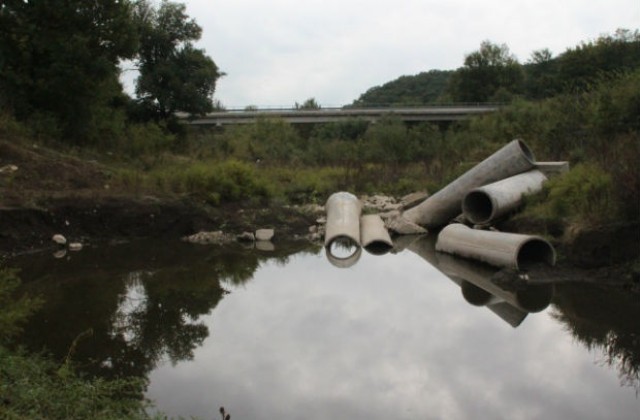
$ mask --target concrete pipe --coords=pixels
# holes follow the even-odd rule
[[[473,189],[466,194],[462,202],[462,211],[467,220],[475,224],[486,224],[507,214],[522,205],[525,195],[539,192],[547,178],[541,171],[535,169],[484,186]]]
[[[363,215],[360,219],[361,245],[370,253],[376,255],[382,255],[388,253],[393,247],[393,243],[382,219],[379,215],[375,214]]]
[[[328,259],[335,265],[343,268],[351,266],[357,262],[360,257],[361,252],[360,231],[360,217],[362,205],[356,196],[347,192],[339,192],[331,195],[325,205],[327,217],[324,243]]]
[[[461,224],[452,224],[447,226],[439,233],[435,250],[481,261],[494,266],[511,268],[519,270],[528,268],[536,264],[543,263],[549,265],[554,265],[556,256],[555,251],[551,244],[543,238],[530,235],[478,230],[473,229]]]
[[[360,247],[360,217],[362,205],[356,196],[347,192],[339,192],[331,195],[325,205],[327,216],[324,245],[329,248],[336,239],[348,239]]]
[[[429,228],[438,228],[443,226],[460,214],[462,201],[467,192],[474,188],[507,178],[532,169],[535,163],[534,156],[526,144],[520,140],[513,140],[442,189],[417,206],[410,209],[403,213],[404,217],[411,222]]]

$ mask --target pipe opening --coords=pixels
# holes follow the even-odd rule
[[[394,247],[385,241],[373,241],[363,247],[371,254],[379,256],[387,253]]]
[[[462,208],[465,215],[469,220],[475,224],[480,224],[488,222],[492,218],[494,211],[493,203],[488,194],[483,191],[470,191],[465,197],[462,204]]]
[[[549,243],[543,239],[533,238],[522,245],[518,251],[517,256],[517,268],[520,270],[530,269],[539,264],[546,264],[551,266],[555,265],[555,257],[556,259],[555,251]]]
[[[524,156],[531,164],[535,164],[535,158],[532,152],[523,140],[517,139],[518,144]]]

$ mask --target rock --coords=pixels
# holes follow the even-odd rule
[[[257,241],[269,241],[274,237],[274,233],[275,233],[274,229],[258,229],[255,233],[255,237]]]
[[[0,168],[0,174],[11,173],[12,173],[18,170],[18,166],[11,164],[7,165],[6,165]]]
[[[407,220],[400,213],[394,217],[390,217],[386,219],[385,224],[386,228],[391,231],[401,235],[422,234],[427,233],[427,230],[420,226],[414,223]]]
[[[83,246],[83,244],[78,242],[72,242],[74,243],[69,243],[68,248],[71,251],[78,251],[82,250]]]
[[[396,202],[395,198],[387,196],[379,195],[375,195],[373,196],[365,196],[360,199],[363,204],[363,209],[368,210],[387,211],[400,209],[401,205]]]
[[[239,242],[254,242],[255,240],[255,235],[251,232],[244,232],[241,234],[236,236],[236,240]]]
[[[52,240],[59,245],[65,245],[67,242],[67,240],[63,235],[59,234],[55,234],[54,236],[53,234]]]
[[[212,231],[210,232],[202,231],[195,234],[188,236],[182,238],[184,241],[197,244],[221,244],[229,242],[232,240],[229,235],[224,234],[222,231]]]
[[[64,258],[67,254],[67,250],[65,249],[59,249],[59,250],[54,253],[53,252],[53,257],[57,259],[59,259]]]
[[[404,196],[400,199],[400,204],[403,210],[406,210],[410,208],[414,207],[422,202],[428,198],[429,196],[428,192],[424,191],[415,192]]]

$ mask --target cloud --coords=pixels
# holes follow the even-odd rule
[[[437,1],[429,0],[368,1],[360,0],[310,0],[303,2],[287,0],[225,0],[213,2],[209,0],[186,0],[187,11],[204,29],[200,44],[227,75],[218,82],[216,97],[228,107],[240,107],[251,104],[262,106],[289,106],[313,97],[323,106],[340,105],[350,103],[371,87],[385,83],[400,76],[435,69],[454,69],[462,65],[465,55],[477,49],[483,40],[507,44],[521,62],[525,62],[533,51],[546,47],[558,54],[582,41],[590,40],[621,27],[633,29],[640,20],[640,4],[635,0],[599,0],[586,2],[579,0],[496,0],[483,2],[468,0]]]

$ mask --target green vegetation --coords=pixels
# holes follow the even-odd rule
[[[88,418],[105,419],[128,418],[149,418],[146,411],[150,405],[142,398],[146,385],[141,379],[124,378],[111,380],[82,378],[75,370],[72,359],[73,353],[73,344],[65,361],[60,366],[43,354],[30,354],[12,345],[13,340],[28,316],[38,309],[42,300],[23,296],[16,299],[15,292],[21,282],[14,271],[3,268],[0,272],[0,304],[2,308],[0,312],[0,417],[7,419],[45,418],[50,419],[81,419]]]
[[[433,70],[412,76],[404,76],[378,87],[371,88],[354,102],[352,106],[387,106],[420,105],[455,102],[509,102],[520,99],[534,100],[547,98],[561,94],[584,91],[605,74],[632,71],[640,66],[640,33],[636,30],[619,29],[612,35],[604,35],[593,41],[586,41],[554,58],[548,49],[533,51],[528,61],[522,65],[505,44],[497,44],[484,40],[478,50],[465,55],[463,66],[454,71]]]

